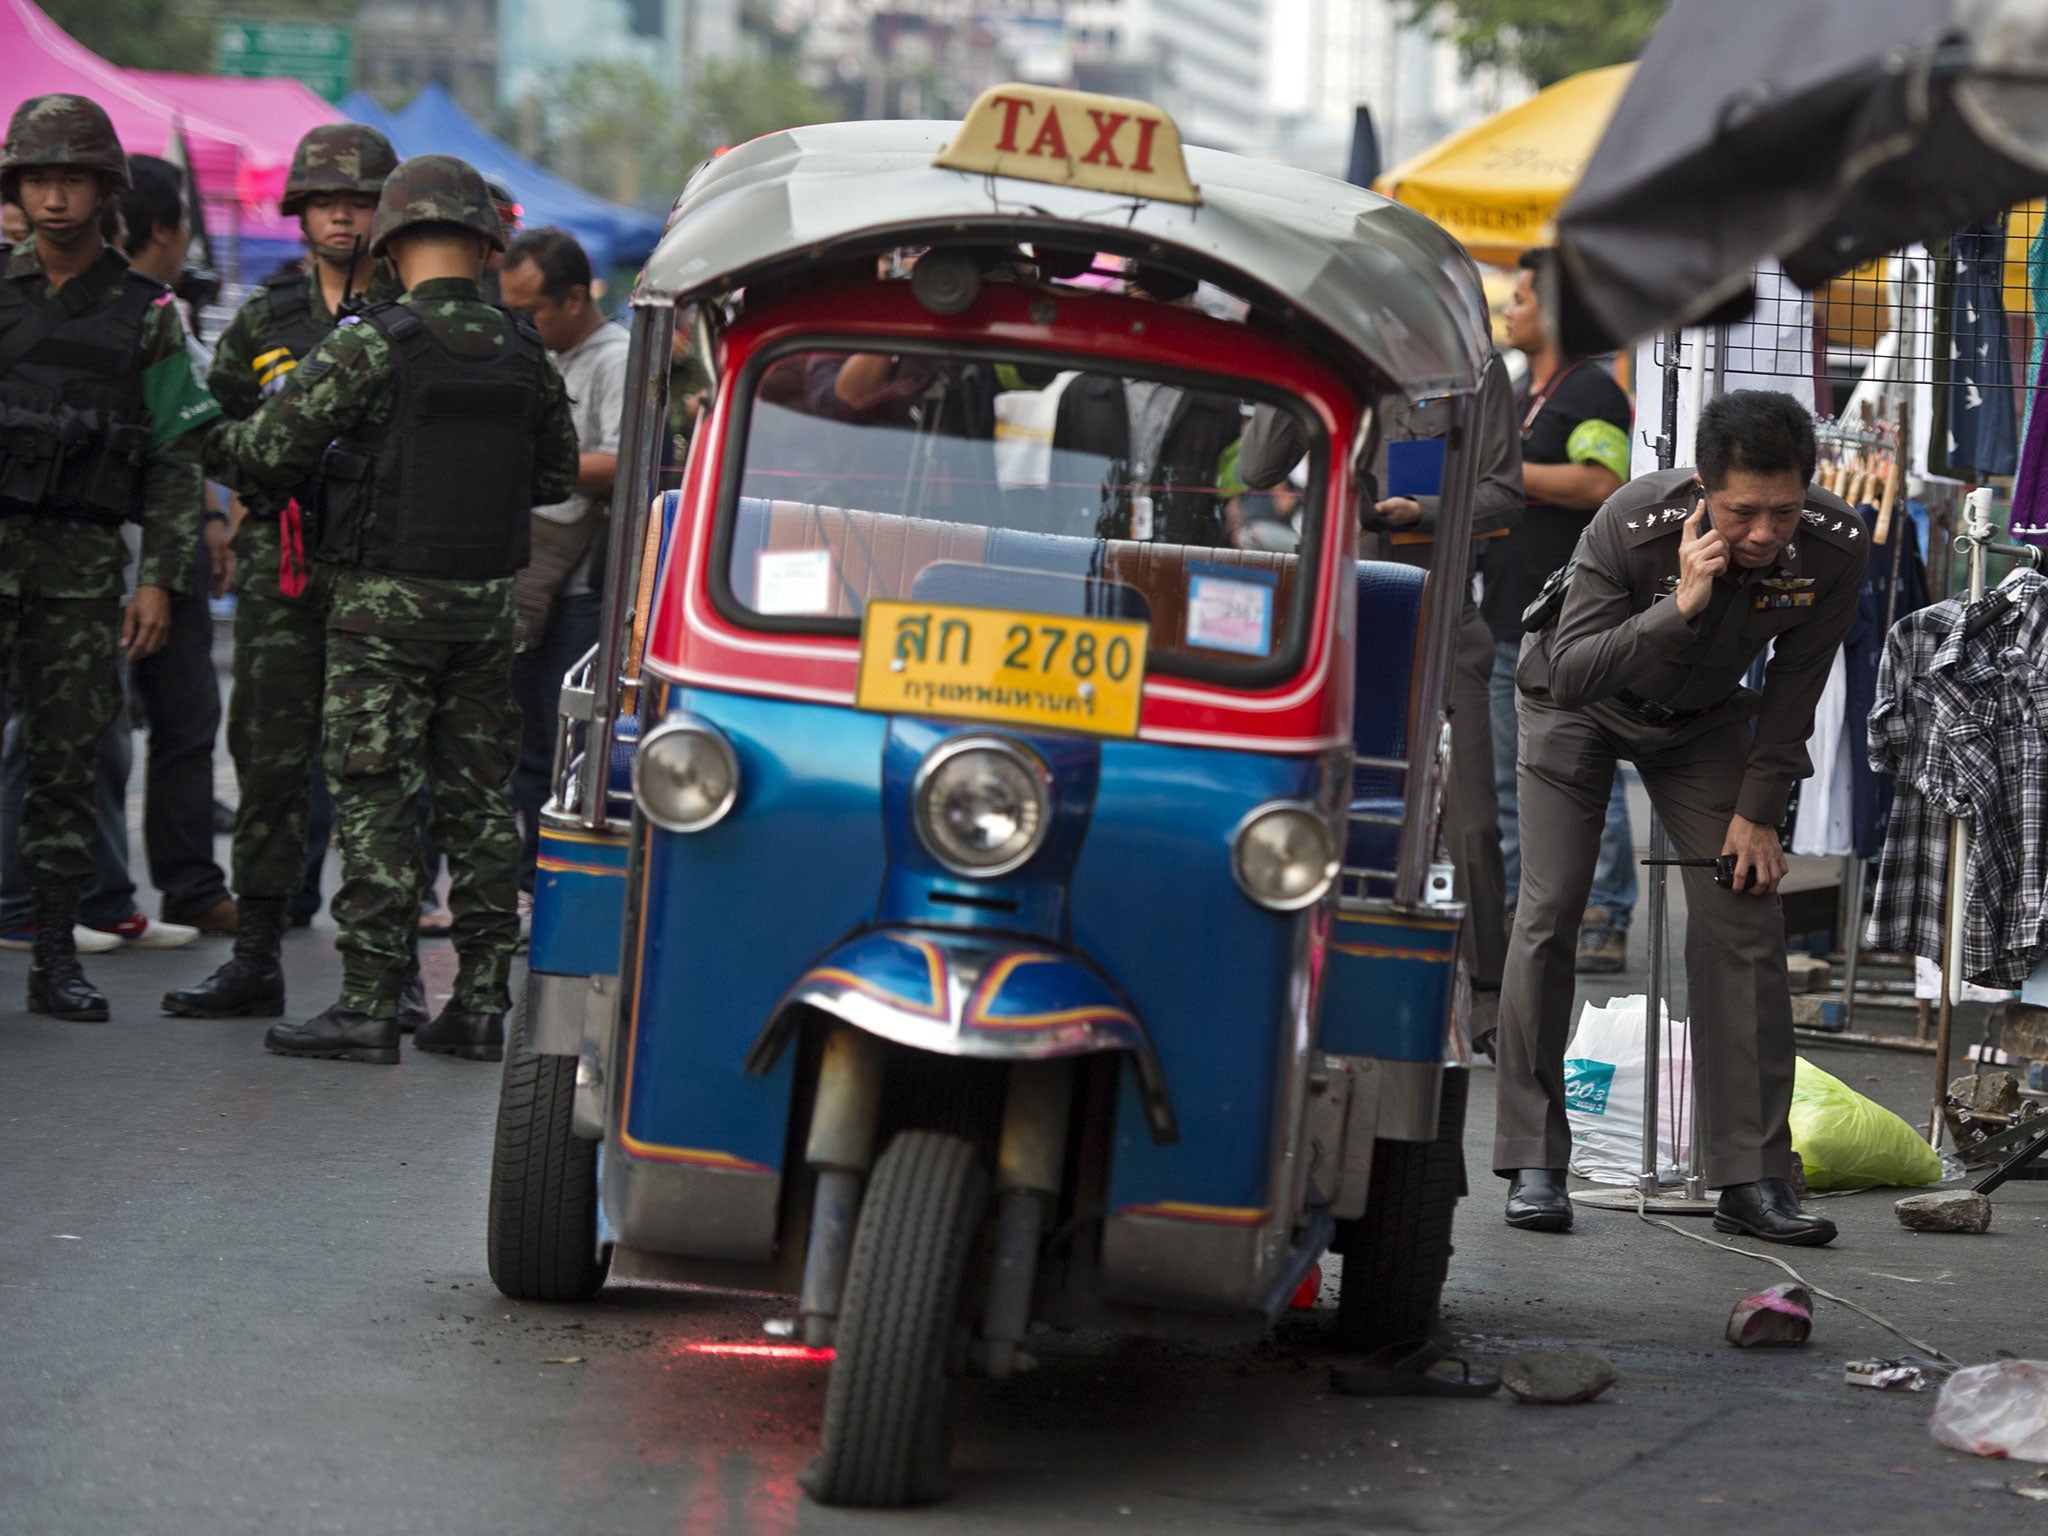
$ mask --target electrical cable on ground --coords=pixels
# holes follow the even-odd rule
[[[1919,1353],[1953,1368],[1960,1368],[1962,1363],[1936,1348],[1916,1339],[1892,1323],[1858,1303],[1814,1285],[1788,1263],[1773,1255],[1745,1249],[1688,1231],[1668,1221],[1648,1215],[1644,1209],[1642,1192],[1638,1191],[1636,1213],[1642,1221],[1707,1246],[1775,1265],[1812,1294],[1855,1312],[1901,1339]]]

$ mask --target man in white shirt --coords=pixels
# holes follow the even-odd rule
[[[627,371],[628,333],[606,318],[592,297],[594,278],[587,255],[573,237],[559,228],[541,227],[521,232],[507,249],[500,275],[502,303],[531,319],[561,372],[569,394],[581,454],[576,491],[567,501],[533,509],[532,558],[514,586],[520,629],[512,683],[523,718],[522,749],[510,790],[522,825],[522,891],[531,892],[538,839],[538,816],[550,792],[549,777],[563,674],[596,642],[610,496],[615,475]]]

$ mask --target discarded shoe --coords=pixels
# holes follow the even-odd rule
[[[1728,1321],[1726,1335],[1730,1343],[1740,1347],[1802,1345],[1809,1339],[1812,1327],[1813,1298],[1803,1285],[1787,1281],[1745,1298],[1735,1306]]]
[[[1333,1367],[1331,1374],[1332,1389],[1344,1395],[1364,1397],[1419,1396],[1470,1398],[1486,1397],[1500,1390],[1501,1377],[1485,1371],[1475,1372],[1468,1362],[1430,1340],[1400,1342],[1383,1347],[1356,1364]]]

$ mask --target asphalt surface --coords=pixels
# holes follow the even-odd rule
[[[1571,1236],[1518,1234],[1499,1222],[1500,1183],[1485,1173],[1492,1097],[1480,1081],[1468,1137],[1475,1193],[1462,1209],[1445,1312],[1474,1359],[1587,1342],[1610,1352],[1623,1379],[1602,1401],[1579,1407],[1340,1397],[1329,1391],[1319,1312],[1294,1317],[1263,1347],[1194,1348],[1084,1336],[1040,1339],[1041,1370],[1009,1384],[970,1383],[959,1410],[958,1491],[949,1505],[910,1516],[856,1515],[809,1506],[793,1481],[818,1430],[825,1366],[697,1353],[693,1344],[757,1342],[772,1299],[616,1285],[587,1307],[511,1304],[485,1275],[483,1226],[497,1068],[408,1055],[396,1069],[284,1060],[260,1050],[261,1024],[163,1019],[155,999],[216,965],[226,946],[205,940],[187,950],[95,957],[88,970],[114,1001],[112,1024],[62,1025],[17,1011],[27,956],[0,953],[0,1533],[682,1533],[1109,1530],[1520,1533],[2014,1531],[2048,1528],[2048,1511],[2013,1494],[2037,1469],[1946,1452],[1926,1432],[1933,1399],[1845,1387],[1843,1362],[1904,1347],[1861,1317],[1823,1303],[1809,1348],[1742,1353],[1721,1341],[1728,1308],[1782,1274],[1615,1213],[1585,1211]],[[2040,1321],[2048,1184],[2010,1184],[1988,1237],[1911,1236],[1898,1227],[1885,1192],[1829,1200],[1844,1235],[1832,1249],[1783,1253],[1806,1274],[1962,1360],[2048,1355]],[[1812,1049],[1818,1064],[1913,1118],[1929,1098],[1931,1058],[1868,1050]],[[325,926],[288,939],[292,1007],[310,1014],[330,1000],[339,972]],[[424,950],[430,987],[445,991],[453,961],[444,942]],[[1595,999],[1630,989],[1626,976],[1585,987]]]

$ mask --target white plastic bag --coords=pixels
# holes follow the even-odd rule
[[[1931,1425],[1934,1438],[1944,1445],[1980,1456],[2048,1462],[2048,1362],[2007,1359],[1959,1370],[1945,1382],[1935,1406]]]
[[[1643,1127],[1646,997],[1638,994],[1611,998],[1603,1009],[1586,1004],[1565,1057],[1565,1094],[1573,1144],[1571,1171],[1599,1183],[1632,1185],[1640,1174]],[[1690,1147],[1690,1053],[1687,1021],[1672,1021],[1666,1009],[1660,1050],[1658,1175],[1661,1183],[1677,1181]]]

